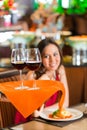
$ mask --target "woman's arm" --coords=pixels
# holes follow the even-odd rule
[[[65,69],[63,65],[61,65],[58,71],[59,72],[60,82],[62,82],[64,84],[65,90],[65,95],[66,93],[65,98],[64,105],[62,106],[67,107],[69,106],[69,92],[67,80],[66,75]]]

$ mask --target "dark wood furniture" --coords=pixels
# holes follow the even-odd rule
[[[73,66],[71,67],[65,67],[66,71],[67,78],[69,89],[70,100],[69,98],[70,102],[70,106],[73,105],[83,102],[87,102],[87,82],[86,78],[87,72],[87,67],[76,67],[78,66],[74,67]]]

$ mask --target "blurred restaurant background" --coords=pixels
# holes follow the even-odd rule
[[[61,0],[24,0],[26,1],[21,0],[17,1],[18,0],[0,0],[0,53],[1,63],[3,66],[5,59],[9,62],[10,55],[11,53],[11,49],[15,47],[19,47],[21,46],[27,48],[25,47],[37,46],[38,42],[42,39],[46,37],[53,37],[60,46],[62,49],[64,57],[64,63],[68,62],[73,64],[74,65],[81,65],[86,64],[87,60],[87,51],[86,47],[87,39],[87,0],[65,0],[67,1]],[[4,57],[4,62],[3,60]]]
[[[46,37],[50,37],[54,38],[57,43],[61,47],[63,55],[63,63],[65,67],[68,82],[70,94],[70,106],[73,105],[77,104],[81,102],[87,102],[87,79],[86,81],[87,73],[87,0],[0,0],[0,82],[19,80],[19,72],[13,68],[10,62],[11,50],[14,48],[24,47],[22,48],[36,47],[38,43],[40,40],[45,38]],[[10,124],[12,120],[13,116],[11,112],[6,113],[12,117],[9,122],[6,120],[3,124],[3,126],[6,126]],[[4,103],[0,109],[6,109]],[[9,107],[10,111],[14,109]],[[4,116],[3,114],[3,118],[4,120]]]

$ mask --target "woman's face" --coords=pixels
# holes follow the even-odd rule
[[[49,45],[45,47],[43,51],[42,58],[43,65],[46,69],[46,70],[50,71],[54,71],[57,70],[57,69],[60,64],[60,55],[58,49],[55,45],[51,44],[49,44]]]

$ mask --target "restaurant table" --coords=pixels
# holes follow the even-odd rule
[[[69,124],[65,126],[61,127],[55,126],[51,124],[44,123],[37,121],[34,120],[26,123],[11,127],[10,129],[15,130],[87,130],[87,117],[82,117],[81,119],[77,120],[76,120],[73,122],[72,122]],[[81,111],[84,112],[85,108],[85,106],[83,103],[75,106],[73,106],[73,108]]]

